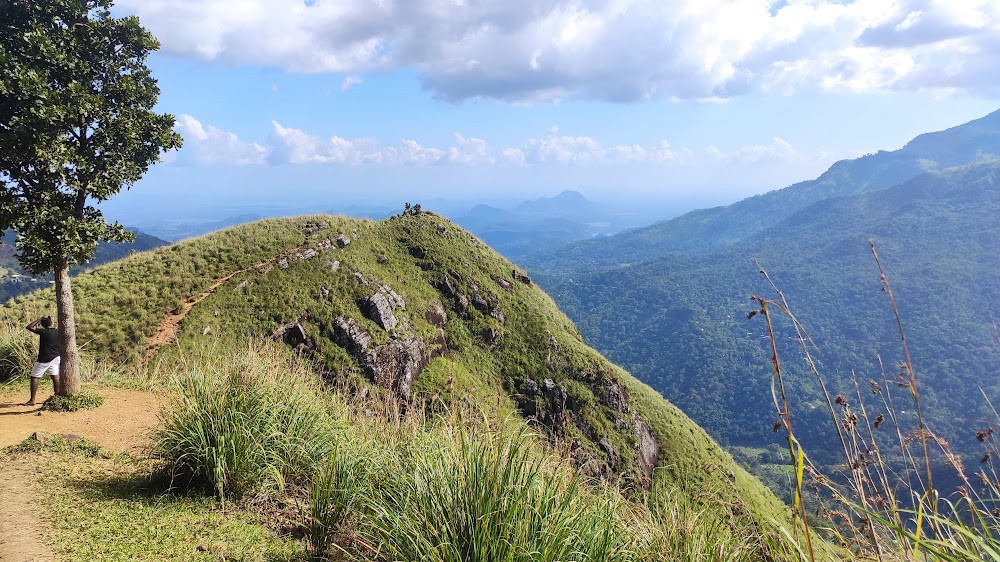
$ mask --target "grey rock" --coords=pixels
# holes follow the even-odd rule
[[[277,262],[279,267],[280,268],[284,270],[289,268],[289,263],[287,259],[283,258]]]
[[[478,294],[474,294],[472,300],[472,306],[481,312],[485,314],[489,313],[491,308],[489,304],[484,297]]]
[[[469,306],[469,302],[467,297],[463,295],[458,295],[456,304],[456,308],[458,312],[463,313],[467,310]]]
[[[629,408],[629,392],[616,381],[612,379],[607,379],[597,390],[597,395],[603,403],[614,410],[621,412],[628,412]]]
[[[621,458],[607,439],[602,437],[597,442],[598,447],[608,456],[608,464],[615,472],[621,469]]]
[[[328,269],[334,272],[338,271],[340,266],[339,260],[331,261],[332,260],[327,260],[324,266]]]
[[[498,321],[502,324],[505,324],[505,316],[501,309],[497,308],[493,308],[490,312],[490,316]]]
[[[351,239],[343,234],[339,234],[335,239],[336,244],[339,248],[343,248],[351,243]]]
[[[531,285],[532,281],[528,275],[521,273],[516,270],[512,270],[512,277],[516,280],[526,285]]]
[[[501,277],[494,277],[494,279],[504,290],[511,291],[513,287],[510,282],[505,279]]]
[[[457,294],[453,284],[449,277],[446,276],[436,283],[436,289],[444,295],[448,297],[454,298]]]
[[[334,321],[333,325],[335,342],[353,356],[357,358],[362,357],[367,353],[371,345],[372,339],[370,335],[350,317],[338,316]]]
[[[424,314],[425,320],[432,325],[437,327],[441,327],[445,325],[448,319],[446,311],[443,305],[437,301],[432,301]]]
[[[309,260],[318,255],[318,253],[315,249],[309,248],[304,251],[297,254],[298,259],[303,260]]]
[[[372,295],[361,300],[359,305],[363,313],[367,317],[372,320],[382,328],[387,331],[391,331],[400,323],[393,313],[393,303],[391,303],[388,296],[384,292],[380,291]]]
[[[484,341],[488,344],[493,344],[497,342],[500,338],[500,333],[496,328],[490,327],[483,330],[483,337]]]
[[[539,387],[537,383],[532,379],[525,379],[520,386],[520,393],[528,397],[532,397],[536,396],[539,392]]]
[[[272,333],[272,338],[276,340],[281,341],[293,348],[297,348],[301,345],[311,348],[312,347],[301,324],[297,322],[290,322],[282,325]]]
[[[640,467],[644,470],[647,480],[644,485],[648,487],[651,482],[652,475],[657,463],[660,448],[656,439],[648,425],[637,415],[634,419],[637,442],[637,454]]]

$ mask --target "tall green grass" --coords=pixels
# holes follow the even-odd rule
[[[32,335],[20,326],[15,325],[14,321],[9,319],[0,319],[0,383],[11,382],[26,375],[30,372],[35,356],[35,345],[28,336]]]
[[[163,426],[156,434],[156,453],[168,461],[174,477],[192,484],[204,485],[212,489],[220,500],[282,489],[288,481],[305,482],[320,460],[334,450],[335,442],[332,419],[322,403],[306,383],[291,375],[284,380],[246,364],[237,364],[226,371],[203,368],[177,380],[180,392],[173,409],[164,416]]]
[[[502,430],[491,435],[472,435],[458,428],[453,436],[421,439],[417,455],[394,471],[398,477],[374,494],[368,505],[373,517],[372,538],[386,548],[389,559],[452,562],[592,560],[632,560],[636,553],[631,547],[636,537],[628,532],[618,516],[619,503],[607,497],[585,493],[579,476],[554,469],[532,448],[530,436],[522,430]]]

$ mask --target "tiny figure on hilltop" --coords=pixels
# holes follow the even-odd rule
[[[60,381],[59,373],[60,367],[59,336],[59,330],[52,327],[52,319],[48,316],[42,316],[26,326],[27,330],[39,335],[39,348],[38,355],[30,374],[30,399],[25,405],[35,405],[39,379],[49,373],[53,384],[53,394],[58,393]]]

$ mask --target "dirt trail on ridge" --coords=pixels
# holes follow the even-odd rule
[[[146,364],[160,348],[174,340],[179,332],[181,322],[185,319],[194,306],[212,294],[221,286],[234,276],[255,269],[261,269],[279,260],[302,250],[302,247],[296,247],[285,253],[273,257],[248,267],[234,271],[216,279],[208,288],[196,295],[188,297],[182,300],[180,309],[169,313],[164,317],[154,334],[148,340],[146,350],[141,361]]]

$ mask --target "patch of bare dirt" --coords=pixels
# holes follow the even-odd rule
[[[42,411],[39,405],[27,406],[13,401],[9,393],[4,393],[4,401],[0,403],[0,447],[17,444],[37,432],[78,435],[114,451],[137,451],[147,446],[149,433],[158,423],[158,415],[167,400],[164,396],[150,392],[104,388],[97,390],[106,400],[100,408],[75,412],[56,412]],[[56,560],[45,540],[46,534],[50,527],[42,517],[35,486],[35,475],[30,456],[20,456],[16,458],[0,459],[0,562],[31,562]],[[39,404],[51,394],[51,388],[43,383],[39,391]]]
[[[19,443],[36,432],[79,435],[97,443],[106,448],[118,451],[133,451],[141,448],[147,443],[147,434],[158,424],[158,414],[167,400],[157,393],[108,388],[102,388],[97,391],[106,400],[100,408],[72,412],[58,412],[42,411],[39,404],[51,395],[51,386],[44,381],[39,389],[38,404],[29,407],[13,401],[9,394],[4,402],[0,404],[0,448]]]

